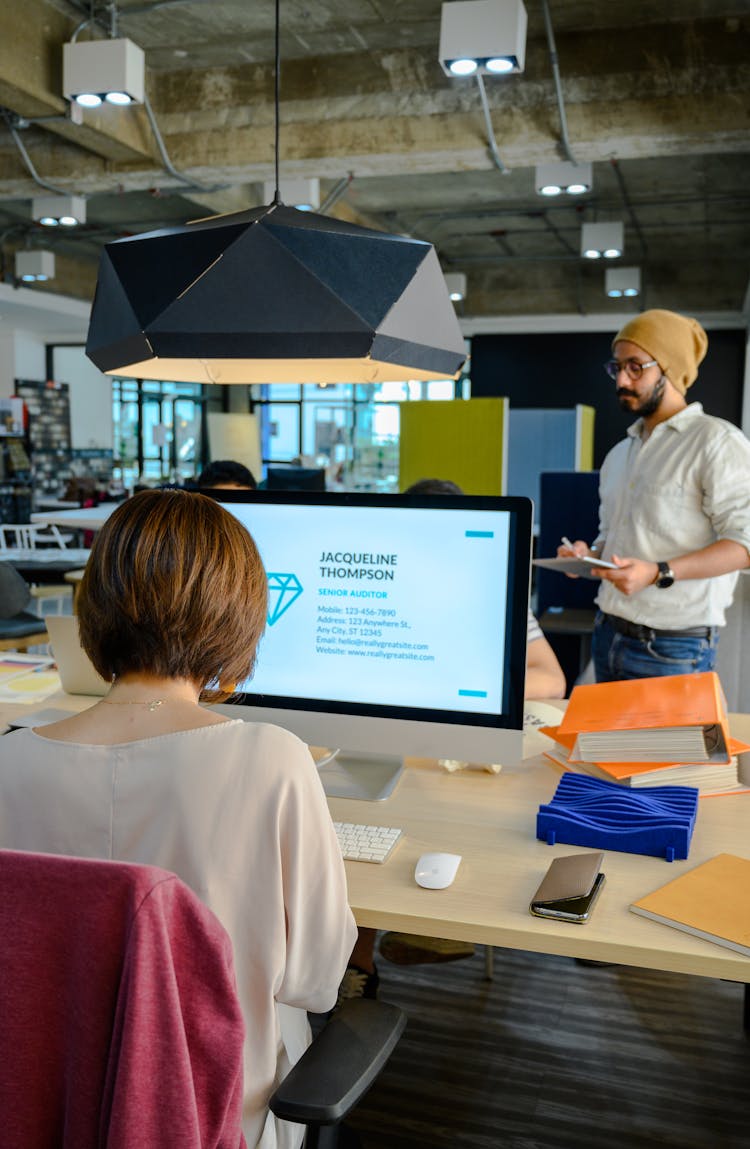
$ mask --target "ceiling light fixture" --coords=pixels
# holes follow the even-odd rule
[[[613,298],[633,298],[639,296],[641,289],[641,267],[635,267],[621,268],[606,269],[605,278],[605,290],[608,297]]]
[[[624,226],[622,220],[602,223],[583,223],[581,233],[581,255],[588,259],[614,259],[622,256],[624,248]]]
[[[320,181],[317,177],[307,179],[281,179],[279,185],[279,196],[282,202],[301,211],[314,211],[320,207]],[[272,202],[276,191],[273,181],[266,181],[263,185],[264,202]]]
[[[73,41],[63,45],[63,96],[85,108],[97,108],[104,101],[113,105],[124,106],[143,103],[145,91],[145,59],[143,50],[127,38],[84,41]]]
[[[52,195],[32,198],[32,219],[47,227],[74,227],[86,222],[86,200],[83,196]]]
[[[451,301],[458,302],[465,300],[467,289],[467,276],[463,273],[445,273],[445,282]]]
[[[537,165],[535,171],[535,187],[537,194],[552,197],[565,193],[571,195],[580,195],[591,191],[593,186],[592,163],[573,163],[568,160]]]
[[[450,76],[466,76],[476,74],[502,74],[519,73],[524,70],[525,58],[527,15],[522,0],[451,0],[442,4],[439,59],[444,72]]]
[[[15,253],[15,277],[25,282],[43,282],[55,277],[55,257],[52,252],[44,250],[20,250]]]
[[[128,377],[208,383],[296,382],[307,383],[404,381],[456,378],[467,352],[434,247],[426,242],[366,229],[312,212],[300,212],[283,204],[279,192],[279,113],[280,103],[279,0],[275,0],[275,195],[270,205],[110,242],[102,252],[85,353],[103,372]]]

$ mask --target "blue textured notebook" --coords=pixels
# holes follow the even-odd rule
[[[643,790],[624,789],[621,785],[578,773],[567,773],[561,777],[551,801],[538,807],[536,835],[551,845],[562,843],[663,857],[668,861],[687,858],[698,808],[698,791],[695,787],[673,786],[653,787]]]

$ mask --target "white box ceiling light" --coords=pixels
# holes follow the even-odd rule
[[[127,38],[70,42],[63,45],[63,95],[68,99],[84,107],[97,107],[104,101],[115,105],[124,106],[134,103],[143,103],[145,91],[145,60],[143,50]]]
[[[442,4],[439,61],[445,73],[450,76],[466,76],[476,74],[498,75],[523,72],[525,61],[527,14],[522,0],[453,0]]]
[[[589,259],[614,259],[622,256],[624,247],[624,226],[621,220],[604,223],[583,223],[581,234],[581,255]]]
[[[467,284],[467,276],[463,273],[449,273],[445,275],[445,280],[450,299],[454,302],[459,302],[466,298]]]
[[[640,294],[641,286],[641,271],[640,267],[619,268],[607,268],[605,275],[605,290],[608,297],[613,298],[634,298]]]
[[[51,195],[47,196],[34,197],[32,201],[32,219],[46,226],[53,227],[57,226],[72,227],[85,223],[86,219],[86,199],[80,196]]]
[[[41,250],[16,251],[15,258],[15,273],[17,278],[25,282],[45,281],[54,278],[55,272],[55,258],[52,252]]]
[[[592,163],[572,163],[568,161],[559,161],[537,165],[535,172],[535,187],[537,194],[552,197],[565,193],[572,195],[580,195],[591,191],[593,186]]]

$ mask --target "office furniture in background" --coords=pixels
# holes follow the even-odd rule
[[[410,402],[400,404],[399,471],[399,489],[403,490],[420,479],[431,477],[451,480],[459,485],[466,494],[499,495],[507,492],[508,400],[497,398],[463,400]]]
[[[262,457],[260,420],[257,415],[246,413],[228,413],[208,411],[207,416],[207,423],[209,454],[209,460],[229,459],[244,464],[258,481],[262,473]]]
[[[565,674],[568,695],[589,661],[592,629],[596,609],[594,601],[599,583],[589,579],[571,579],[560,573],[542,568],[533,568],[536,572],[536,610],[542,629],[552,646]],[[598,535],[599,493],[599,471],[545,471],[540,476],[539,529],[537,541],[537,557],[555,556],[563,534],[572,540],[581,539],[591,543]]]
[[[535,511],[534,522],[539,525],[542,499],[541,492],[541,476],[543,472],[592,472],[593,462],[594,408],[589,406],[579,405],[566,409],[509,407],[507,494],[515,496],[526,496],[534,502]]]
[[[0,650],[26,650],[33,645],[41,645],[49,642],[49,637],[43,619],[25,609],[31,599],[31,591],[26,581],[10,562],[0,560]]]
[[[292,465],[277,465],[267,467],[264,487],[269,490],[312,491],[326,491],[326,473],[324,468],[309,468]]]

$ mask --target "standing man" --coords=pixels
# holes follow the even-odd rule
[[[629,320],[612,342],[613,358],[604,366],[616,385],[620,407],[638,418],[605,458],[600,475],[600,533],[590,548],[583,540],[557,550],[559,554],[597,555],[617,564],[618,569],[596,571],[601,580],[592,649],[597,682],[712,670],[715,663],[718,627],[723,625],[740,569],[750,566],[750,443],[736,426],[704,413],[700,402],[687,403],[684,393],[694,382],[707,348],[707,334],[696,320],[665,310],[648,310]]]

